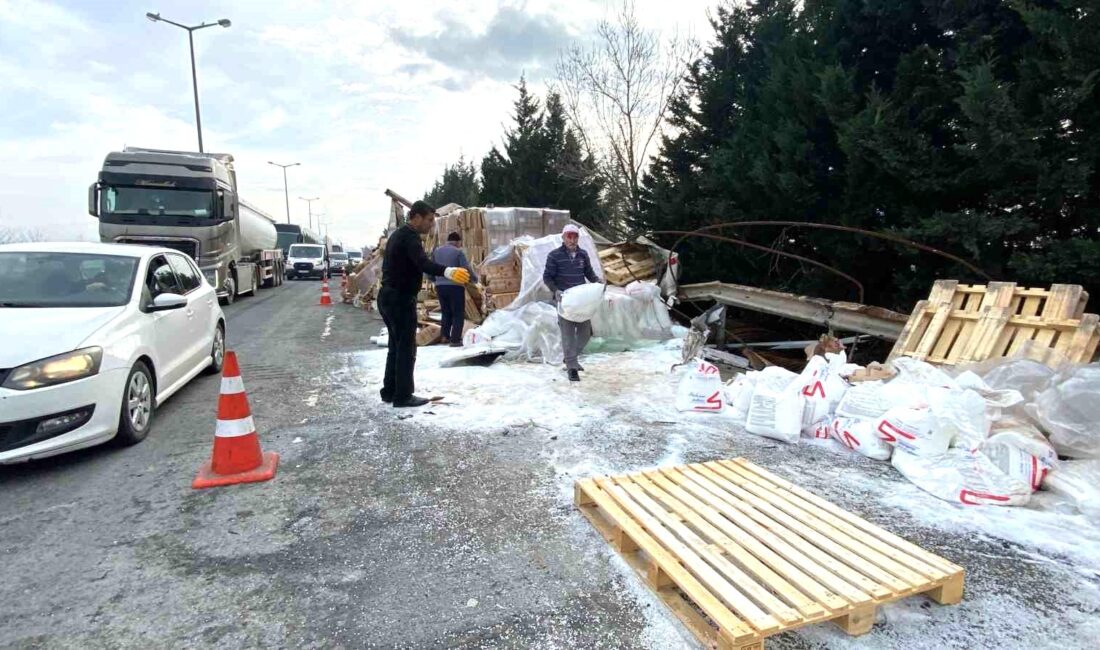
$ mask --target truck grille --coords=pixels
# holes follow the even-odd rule
[[[117,243],[133,244],[169,248],[186,254],[193,259],[197,259],[197,242],[185,240],[166,240],[119,238]]]

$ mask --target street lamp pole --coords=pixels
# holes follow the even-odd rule
[[[299,199],[307,202],[308,209],[309,213],[309,226],[312,231],[313,225],[312,219],[313,215],[311,207],[312,209],[312,202],[317,200],[321,197],[305,198],[307,197],[299,197]]]
[[[288,191],[286,168],[301,165],[297,162],[289,164],[281,164],[270,161],[267,162],[270,164],[282,168],[284,179],[284,195],[286,206],[286,210],[287,224],[291,223],[290,217]]]
[[[159,13],[150,12],[145,15],[151,22],[164,22],[183,29],[188,32],[190,55],[192,71],[194,99],[199,152],[204,153],[201,125],[201,116],[197,82],[197,71],[195,57],[193,35],[194,31],[208,27],[219,26],[226,28],[230,27],[231,21],[227,19],[221,19],[213,23],[204,23],[194,26],[187,26],[161,17]]]

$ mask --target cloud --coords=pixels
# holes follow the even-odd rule
[[[407,27],[390,29],[390,36],[396,43],[453,69],[499,81],[514,82],[524,72],[534,73],[535,77],[552,68],[560,50],[567,46],[575,36],[570,26],[556,16],[548,13],[532,13],[520,7],[507,6],[499,8],[483,32],[476,32],[453,15],[441,15],[442,28],[429,34],[416,33]],[[451,77],[448,83],[455,88],[464,87]]]

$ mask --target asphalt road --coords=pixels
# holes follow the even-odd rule
[[[403,420],[376,399],[377,378],[358,373],[355,358],[380,323],[350,306],[317,307],[318,282],[293,282],[227,307],[229,347],[239,354],[249,398],[264,448],[282,454],[277,478],[266,483],[193,491],[189,483],[210,452],[219,383],[216,377],[200,377],[158,409],[155,430],[143,444],[124,449],[107,446],[0,470],[0,647],[32,648],[243,647],[350,648],[646,648],[695,647],[569,504],[567,495],[573,478],[555,470],[554,455],[599,456],[620,467],[650,466],[666,455],[676,429],[661,423],[616,429],[552,432],[538,428],[477,431],[468,435],[434,430],[426,418]],[[1028,552],[994,540],[953,537],[882,509],[860,512],[968,568],[968,606],[903,610],[909,618],[924,616],[959,633],[942,634],[955,647],[1013,647],[1003,639],[1045,638],[1028,616],[1086,615],[1095,602],[1073,592],[1096,594],[1098,578],[1056,561],[1028,562]],[[845,503],[844,477],[818,450],[723,434],[687,444],[686,462],[740,455],[797,470],[817,491]],[[927,647],[903,616],[895,625],[876,626],[879,647]],[[821,637],[788,635],[769,641],[770,648],[822,648]],[[884,480],[897,480],[888,465],[854,457],[843,462]],[[1079,626],[1060,636],[1066,649],[1082,638]],[[825,645],[849,643],[836,634]]]

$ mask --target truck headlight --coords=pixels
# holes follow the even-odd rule
[[[33,362],[12,370],[2,387],[17,390],[27,390],[60,384],[92,376],[99,372],[103,354],[102,347],[90,347]]]

